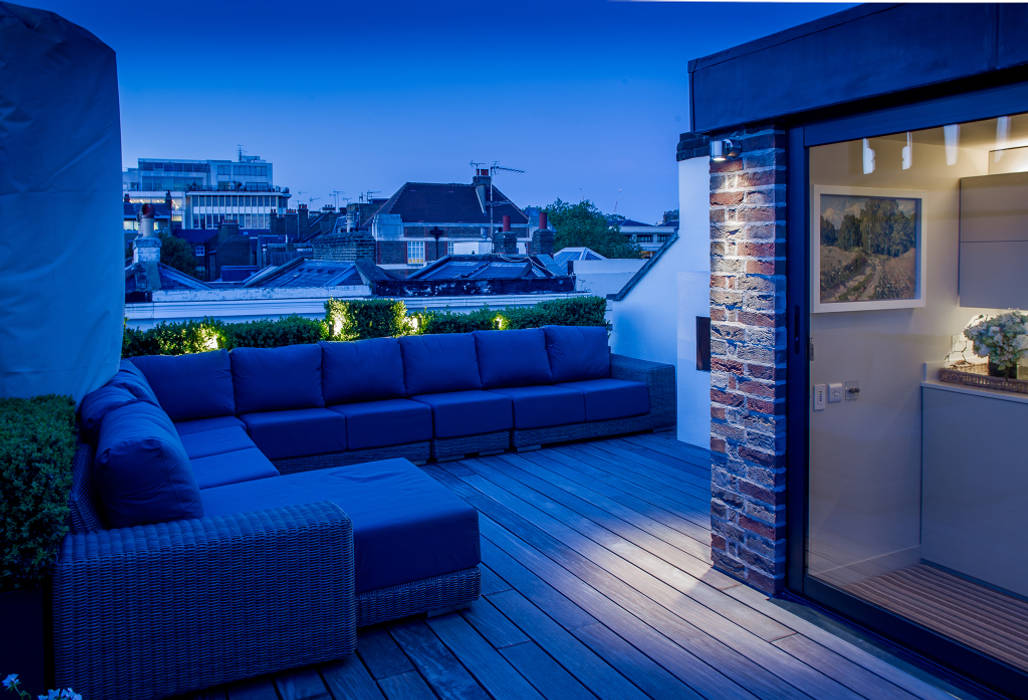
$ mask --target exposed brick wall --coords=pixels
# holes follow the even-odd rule
[[[711,308],[711,353],[712,553],[715,567],[769,594],[783,589],[785,573],[785,365],[787,348],[785,283],[786,137],[783,131],[764,128],[717,135],[731,140],[741,148],[740,157],[710,164]]]
[[[709,154],[709,137],[703,134],[699,134],[692,132],[686,132],[681,134],[677,147],[677,160],[680,161]]]

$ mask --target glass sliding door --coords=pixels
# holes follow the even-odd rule
[[[1028,672],[1028,536],[1025,532],[1028,467],[1028,353],[1020,364],[1016,358],[1028,341],[1028,255],[1028,113],[825,143],[806,149],[808,256],[809,385],[805,421],[809,428],[804,579],[834,600],[848,600],[979,656],[1013,678]]]

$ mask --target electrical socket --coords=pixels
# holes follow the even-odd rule
[[[824,411],[826,407],[827,393],[827,389],[826,384],[815,384],[813,388],[813,411]]]
[[[843,401],[843,384],[840,382],[836,382],[828,384],[828,403],[838,403]]]

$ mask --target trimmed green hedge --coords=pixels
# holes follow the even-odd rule
[[[75,407],[70,397],[49,395],[28,399],[0,398],[0,590],[38,587],[49,573],[61,541],[67,531],[68,500],[72,482],[72,465],[77,441]]]
[[[226,323],[213,319],[160,324],[149,330],[124,329],[122,356],[127,357],[146,355],[175,355],[238,347],[277,347],[294,344],[313,343],[323,339],[349,340],[417,334],[458,333],[480,330],[529,328],[551,325],[611,326],[605,321],[606,299],[589,296],[553,300],[526,307],[512,307],[494,310],[487,307],[466,313],[446,311],[426,311],[408,315],[404,301],[387,299],[328,300],[325,305],[326,319],[320,321],[294,316],[272,321],[255,321],[247,323]]]
[[[213,319],[192,320],[179,323],[162,323],[149,330],[124,329],[122,357],[130,357],[144,355],[176,355],[237,347],[277,347],[294,344],[313,343],[328,337],[326,324],[322,321],[312,320],[295,315],[272,321],[266,320],[238,323],[226,323]]]
[[[412,328],[407,319],[406,307],[403,301],[387,299],[344,300],[330,299],[325,304],[327,325],[329,330],[329,337],[333,340],[353,340],[382,337],[391,337],[408,334]]]

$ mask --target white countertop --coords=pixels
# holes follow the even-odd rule
[[[938,370],[943,367],[943,363],[925,363],[924,374],[921,384],[923,389],[941,390],[999,400],[1028,404],[1028,394],[1023,394],[978,387],[962,384],[943,382],[938,379]]]

